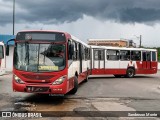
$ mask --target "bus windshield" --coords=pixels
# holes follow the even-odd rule
[[[14,67],[19,70],[25,71],[36,72],[44,72],[59,71],[64,69],[65,67],[65,45],[63,44],[33,44],[25,42],[26,43],[16,43],[14,54]]]

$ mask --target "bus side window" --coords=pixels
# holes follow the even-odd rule
[[[76,43],[76,49],[77,55],[76,53],[77,57],[77,60],[79,60],[79,43]]]
[[[0,46],[0,59],[4,58],[4,53],[3,46]]]
[[[104,60],[104,50],[99,50],[99,60]]]
[[[85,51],[85,60],[89,59],[88,58],[88,50],[85,46],[84,53]]]
[[[141,51],[131,51],[131,60],[136,61],[140,61],[141,59]]]
[[[94,50],[94,59],[97,60],[104,60],[104,51],[102,50]],[[91,59],[89,57],[91,56],[89,55],[88,54],[88,59]],[[89,52],[89,48],[88,51]],[[89,53],[89,54],[90,54],[91,53]]]
[[[81,52],[82,60],[86,59],[85,58],[85,48],[82,44],[81,47]]]
[[[125,50],[121,50],[120,53],[120,60],[125,61],[126,60],[130,60],[130,51]]]
[[[146,52],[143,52],[143,61],[144,61],[148,60],[146,58]]]
[[[90,52],[90,48],[88,48],[88,60],[90,60],[91,53]]]
[[[76,55],[76,43],[75,42],[71,43],[73,44],[73,51],[74,49],[73,54],[73,60],[77,60]]]
[[[85,48],[85,60],[88,60],[88,48]]]
[[[147,61],[151,61],[151,52],[147,52],[146,54],[147,56],[146,57]]]
[[[72,41],[68,40],[68,59],[71,60],[73,59],[74,47],[74,45],[70,42]]]
[[[98,50],[94,50],[94,60],[98,60]]]
[[[113,61],[119,60],[119,51],[117,50],[107,50],[107,59],[110,60],[115,60]]]
[[[152,61],[156,61],[156,52],[152,52]]]
[[[80,42],[78,46],[79,54],[79,59],[82,60],[82,49],[81,51],[82,48]]]
[[[85,59],[89,60],[90,58],[90,52],[88,47],[86,50],[86,54],[87,58]]]

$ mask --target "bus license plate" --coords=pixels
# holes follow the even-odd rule
[[[38,87],[28,86],[27,89],[28,92],[47,92],[49,88],[50,87]]]

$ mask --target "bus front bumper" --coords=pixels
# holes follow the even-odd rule
[[[22,84],[16,83],[13,79],[13,91],[16,92],[20,92],[35,93],[50,94],[66,94],[67,92],[67,82],[63,82],[63,83],[59,85],[55,85],[41,84]]]

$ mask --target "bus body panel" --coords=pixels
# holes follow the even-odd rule
[[[82,71],[81,73],[79,69],[80,63],[80,61],[73,61],[69,67],[68,70],[68,77],[73,79],[74,76],[78,77],[78,83],[80,83],[86,78],[87,74],[87,61],[83,61],[82,64]],[[76,72],[78,75],[79,76],[76,76]],[[74,80],[71,81],[74,82]]]
[[[0,42],[1,50],[1,54],[0,52],[1,56],[2,56],[4,57],[0,58],[0,75],[4,75],[6,71],[6,57],[5,52],[6,54],[5,50],[5,46],[3,42]]]
[[[66,78],[62,84],[58,85],[52,85],[52,83],[60,77],[66,75],[67,75],[67,71],[66,69],[60,72],[58,72],[58,75],[56,72],[48,73],[36,73],[20,71],[15,69],[13,69],[13,76],[15,75],[19,77],[19,78],[25,82],[25,84],[20,84],[16,82],[15,83],[14,77],[12,78],[13,90],[13,91],[18,92],[33,92],[38,93],[55,94],[66,94],[68,92],[69,84],[69,79],[68,81],[66,76]],[[28,91],[28,87],[33,87],[35,90],[37,86],[37,92],[36,90],[30,91]],[[38,89],[42,88],[46,87],[47,87],[47,90],[42,92],[39,90],[38,92]]]
[[[47,94],[65,94],[72,90],[74,87],[74,80],[76,74],[77,76],[78,80],[78,84],[79,83],[86,79],[87,75],[88,75],[88,71],[87,71],[90,67],[88,66],[90,61],[91,60],[81,60],[81,63],[80,60],[69,60],[68,56],[69,52],[68,53],[69,50],[68,41],[73,42],[75,42],[80,45],[86,47],[84,48],[89,48],[87,45],[75,37],[69,34],[64,32],[52,31],[21,31],[24,32],[30,32],[28,33],[37,32],[43,33],[48,32],[55,32],[63,34],[65,34],[66,39],[65,43],[66,47],[66,65],[65,69],[60,71],[54,72],[29,72],[21,70],[17,70],[13,65],[13,77],[12,79],[13,91],[18,92],[40,93]],[[62,77],[63,76],[65,76],[65,78],[64,82],[58,85],[53,85],[53,82]],[[41,42],[36,41],[32,41],[38,44],[44,44],[44,43],[48,44],[50,43],[49,41],[41,40],[39,41]],[[24,82],[24,84],[16,83],[18,82],[14,80],[15,76],[14,75],[19,78]],[[14,41],[17,43],[20,41],[16,40]],[[81,72],[80,69],[80,65],[81,67]],[[45,56],[44,59],[46,59]]]
[[[91,60],[92,66],[92,75],[112,75],[110,74],[117,75],[126,75],[127,71],[128,68],[132,68],[135,69],[135,74],[153,74],[157,73],[158,66],[157,57],[156,55],[156,61],[152,61],[152,55],[154,51],[157,55],[157,51],[153,49],[149,49],[135,48],[122,48],[112,47],[92,46],[92,56],[93,56]],[[116,60],[109,60],[107,57],[107,51],[109,50],[116,50],[120,52],[121,51],[130,51],[128,52],[135,51],[141,51],[141,55],[141,59],[137,61],[133,60],[120,60],[120,56],[118,53],[119,58]],[[94,51],[98,49],[101,50],[105,50],[105,67],[103,68],[100,67],[100,60],[95,60],[94,57],[96,55]],[[142,53],[146,52],[146,59],[148,54],[148,61],[144,60],[144,55]]]
[[[13,91],[22,92],[36,93],[53,94],[66,94],[74,88],[75,78],[77,76],[78,84],[85,80],[90,74],[95,75],[126,75],[128,69],[131,68],[135,70],[135,74],[153,74],[157,73],[157,67],[158,65],[157,60],[157,56],[154,55],[158,52],[155,50],[150,49],[134,48],[121,48],[111,47],[93,46],[89,46],[80,40],[73,36],[69,34],[64,32],[52,31],[28,31],[29,33],[36,32],[41,32],[39,33],[47,32],[51,32],[63,34],[63,39],[65,34],[65,40],[62,47],[65,47],[65,52],[66,56],[63,56],[63,60],[65,57],[65,68],[59,71],[41,72],[28,72],[24,70],[18,70],[13,65],[13,80],[12,78]],[[51,44],[50,46],[55,45],[55,42],[42,40],[35,43],[39,44]],[[56,80],[63,79],[63,82],[60,84],[53,84]],[[21,83],[23,84],[17,82],[17,77],[25,83]],[[39,54],[45,54],[49,48],[48,46],[47,50],[43,51]],[[73,56],[71,57],[71,53],[69,50],[73,48]],[[31,39],[29,43],[34,43]],[[17,43],[20,41],[16,40],[14,41]],[[53,62],[58,58],[54,58]],[[39,49],[43,49],[40,46]],[[22,32],[27,32],[26,30]],[[59,42],[58,44],[63,44]],[[47,53],[46,56],[47,58]]]

